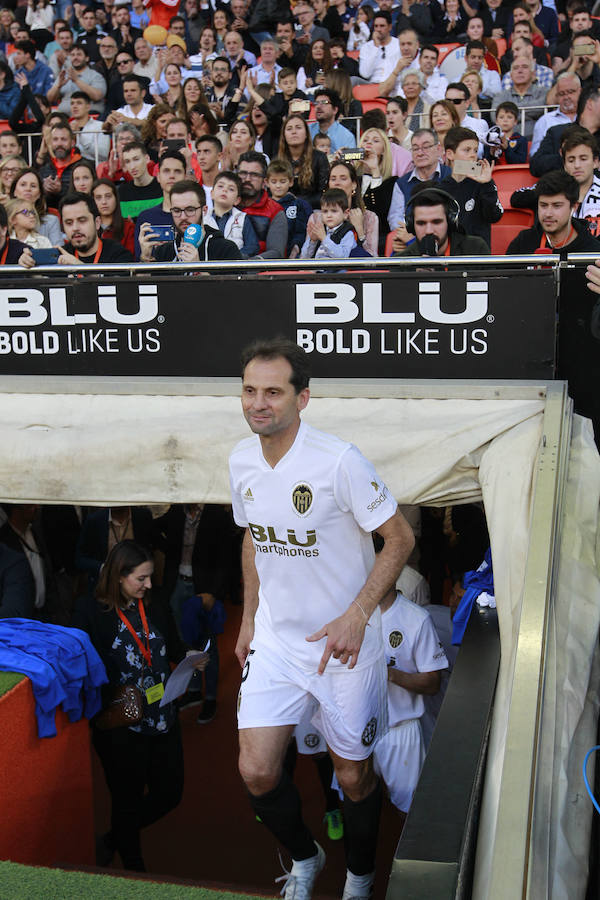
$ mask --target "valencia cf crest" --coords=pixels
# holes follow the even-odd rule
[[[292,502],[297,515],[304,516],[308,514],[312,506],[314,498],[312,488],[305,482],[301,482],[294,487],[292,493]]]
[[[402,632],[395,630],[390,633],[389,638],[389,643],[391,647],[395,649],[399,647],[403,641],[403,636]]]
[[[304,740],[305,745],[310,749],[315,748],[319,743],[320,738],[318,734],[313,733],[309,733],[305,735]]]
[[[361,741],[364,746],[370,746],[373,742],[375,738],[377,731],[377,717],[372,717],[367,724],[363,732],[361,737]]]

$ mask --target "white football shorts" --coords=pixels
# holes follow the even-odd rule
[[[387,671],[383,654],[372,666],[355,670],[325,670],[323,675],[308,673],[296,666],[289,658],[283,660],[279,653],[255,640],[242,674],[242,681],[238,698],[238,729],[299,724],[312,707],[311,724],[323,737],[330,748],[343,759],[356,760],[366,759],[371,755],[376,742],[387,729]]]
[[[408,812],[419,777],[425,755],[420,719],[411,719],[394,726],[380,739],[374,751],[374,767],[376,772],[380,774],[387,787],[392,803],[403,812]]]

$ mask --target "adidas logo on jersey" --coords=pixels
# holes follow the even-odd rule
[[[248,488],[243,495],[243,499],[246,501],[254,501],[254,497],[253,496],[250,488]]]

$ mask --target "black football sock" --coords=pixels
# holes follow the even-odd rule
[[[326,810],[327,812],[335,810],[339,808],[339,797],[336,791],[332,789],[331,785],[334,771],[332,761],[330,756],[327,754],[324,756],[317,756],[313,757],[324,793]]]
[[[293,778],[297,761],[298,752],[296,740],[292,739],[289,743],[283,762],[283,769],[287,772],[291,779]]]
[[[371,874],[375,869],[375,861],[379,823],[382,801],[382,784],[379,778],[376,787],[367,797],[360,801],[354,802],[345,795],[343,802],[344,826],[344,833],[347,868],[356,876]]]
[[[250,795],[252,807],[263,823],[275,836],[291,855],[294,860],[304,860],[316,855],[317,849],[314,841],[302,818],[300,797],[297,789],[285,770],[279,783],[273,790],[258,796]]]

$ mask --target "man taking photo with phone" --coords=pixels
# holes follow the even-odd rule
[[[153,231],[151,224],[145,223],[140,227],[139,242],[141,253],[140,262],[180,262],[191,263],[216,260],[241,260],[242,256],[236,244],[224,238],[218,230],[202,223],[207,209],[204,188],[193,181],[180,181],[172,187],[170,197],[171,206],[170,210],[174,228],[174,240],[161,241]]]

